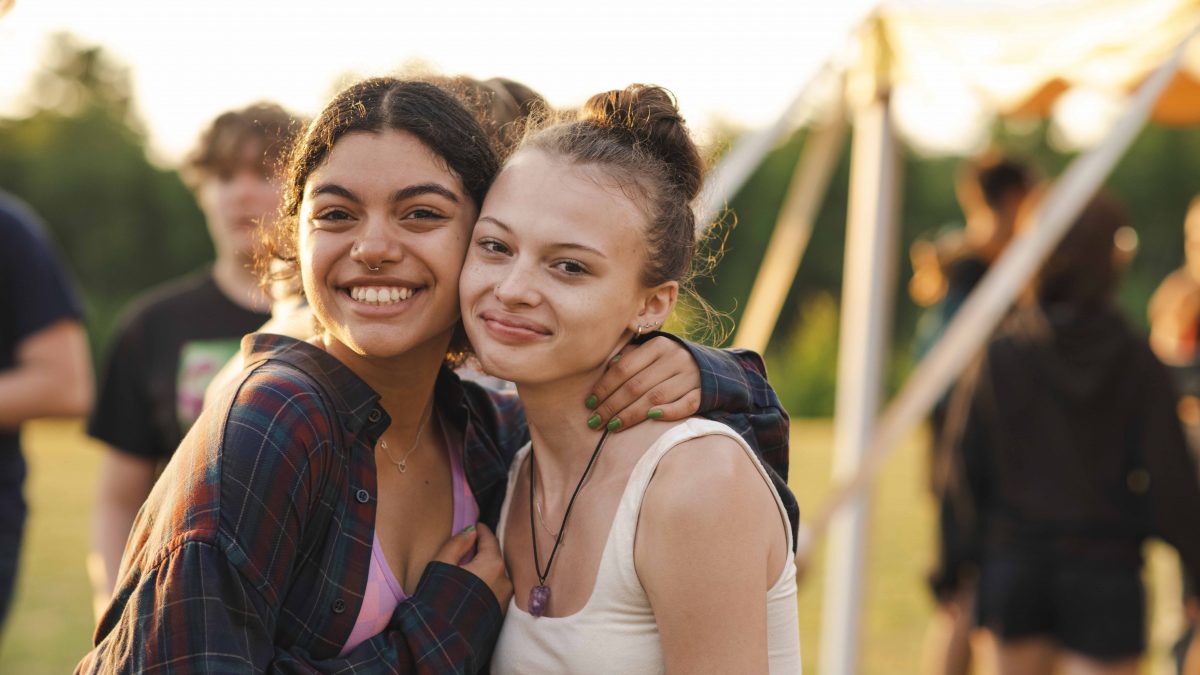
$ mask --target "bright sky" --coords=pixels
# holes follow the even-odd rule
[[[318,111],[343,75],[383,74],[415,58],[443,72],[481,77],[506,76],[526,83],[543,93],[553,105],[576,105],[595,92],[637,82],[661,84],[676,92],[685,116],[698,128],[719,117],[748,127],[771,123],[826,56],[843,43],[848,30],[873,3],[869,0],[818,2],[811,0],[607,0],[603,2],[459,0],[408,2],[392,0],[259,0],[184,2],[165,0],[17,0],[14,8],[0,23],[0,114],[13,114],[16,100],[27,87],[51,32],[68,31],[101,46],[132,68],[137,106],[148,126],[156,153],[174,162],[187,150],[208,121],[223,110],[269,98],[305,115]]]

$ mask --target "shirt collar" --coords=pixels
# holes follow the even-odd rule
[[[325,389],[348,432],[356,435],[369,424],[382,424],[385,429],[388,422],[387,413],[378,406],[379,394],[374,390],[338,359],[319,347],[287,336],[265,333],[254,333],[243,338],[242,351],[247,369],[267,360],[279,361],[293,366],[307,374]]]

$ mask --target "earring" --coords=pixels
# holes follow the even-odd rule
[[[661,322],[650,322],[642,324],[637,324],[635,328],[635,336],[640,337],[644,331],[648,332],[653,329],[659,326]]]

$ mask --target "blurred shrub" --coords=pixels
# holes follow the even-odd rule
[[[765,356],[770,380],[785,408],[793,417],[827,417],[833,414],[839,327],[838,306],[833,296],[827,293],[819,293],[808,297],[802,307],[799,318],[783,339],[775,340]]]

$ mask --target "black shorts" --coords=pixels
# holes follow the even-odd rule
[[[977,620],[979,625],[990,630],[1000,639],[1010,641],[1033,637],[1052,638],[1064,648],[1098,660],[1116,660],[1139,656],[1145,649],[1145,593],[1138,567],[1123,565],[1107,566],[1052,559],[1001,559],[985,560],[980,573],[977,607]]]

